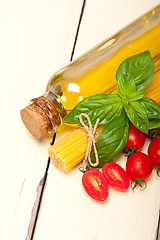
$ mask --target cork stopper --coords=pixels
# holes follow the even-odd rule
[[[48,99],[43,96],[40,97],[32,99],[32,101],[33,103],[20,111],[21,118],[24,124],[31,134],[37,138],[38,139],[40,139],[45,135],[52,130],[56,131],[61,122],[60,117],[58,112],[54,106]]]
[[[32,103],[32,104],[28,106],[20,111],[21,118],[24,124],[31,134],[37,138],[38,139],[40,139],[50,131],[51,131],[52,127],[52,125],[49,118],[45,112],[44,112],[42,108],[35,103]]]

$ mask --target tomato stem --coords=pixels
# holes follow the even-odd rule
[[[143,178],[135,178],[135,179],[131,181],[131,189],[134,190],[138,184],[141,188],[141,190],[144,190],[147,186],[147,185]]]
[[[151,141],[153,141],[155,137],[156,136],[160,136],[160,130],[158,129],[153,129],[149,130],[149,131],[151,135]]]
[[[160,166],[153,166],[152,170],[153,169],[157,168],[157,172],[156,170],[157,176],[159,176],[160,178]]]
[[[158,166],[157,171],[157,176],[159,176],[160,178],[160,166]]]
[[[127,158],[128,159],[132,154],[136,152],[135,147],[131,148],[132,147],[126,149],[127,154],[125,155]]]

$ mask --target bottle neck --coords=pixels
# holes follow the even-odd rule
[[[45,98],[49,100],[56,109],[60,115],[61,119],[62,119],[66,116],[67,112],[65,108],[62,104],[60,100],[57,96],[57,95],[49,91],[43,95]]]
[[[61,119],[66,115],[66,111],[62,104],[61,103],[57,96],[52,93],[48,92],[42,96],[35,98],[31,99],[30,103],[34,103],[40,107],[44,112],[47,115],[52,127],[49,131],[49,132],[53,133],[57,131],[57,129],[60,125],[61,123]]]

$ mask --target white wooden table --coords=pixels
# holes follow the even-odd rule
[[[33,217],[33,207],[41,192],[48,159],[47,149],[51,140],[51,136],[45,137],[42,141],[38,141],[29,134],[21,122],[19,111],[28,104],[29,99],[43,94],[48,80],[53,73],[72,59],[83,53],[101,41],[115,33],[123,27],[150,9],[159,4],[160,0],[85,0],[44,0],[30,0],[26,1],[16,0],[0,1],[0,7],[0,101],[1,105],[0,166],[0,240],[13,240],[32,239],[34,222],[30,222]],[[53,239],[60,240],[122,240],[153,240],[157,238],[157,232],[160,204],[160,180],[154,172],[149,180],[147,189],[143,192],[138,189],[133,193],[130,189],[126,194],[110,189],[110,195],[106,202],[101,204],[91,200],[84,191],[81,184],[82,175],[77,168],[66,174],[59,172],[51,162],[48,168],[48,175],[34,232],[34,240],[49,240]],[[119,163],[124,164],[123,156]]]

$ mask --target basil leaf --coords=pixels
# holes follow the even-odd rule
[[[149,119],[149,129],[151,129],[156,128],[160,126],[160,119]]]
[[[143,96],[146,94],[146,91],[136,91],[132,93],[132,95],[131,93],[129,98],[130,100],[131,101],[135,101],[140,99],[144,97]]]
[[[121,116],[118,116],[112,119],[104,128],[100,134],[97,142],[96,145],[97,150],[99,158],[99,165],[95,168],[101,168],[106,162],[115,160],[116,157],[122,152],[125,147],[127,142],[128,132],[129,127],[127,115],[123,113]],[[94,164],[95,160],[95,156],[94,151],[92,151],[91,156],[91,160]]]
[[[159,118],[160,120],[160,105],[158,103],[151,99],[146,97],[144,97],[138,101],[145,110],[146,114],[147,112],[147,117],[150,118]]]
[[[151,56],[150,51],[146,51],[141,53],[130,57],[123,61],[120,65],[117,71],[116,76],[118,82],[121,74],[126,74],[128,73],[132,75],[134,79],[136,84],[137,90],[142,90],[146,88],[148,86],[152,79],[154,74],[154,66],[153,61]]]
[[[117,88],[119,94],[122,98],[126,97],[130,97],[128,96],[135,91],[136,91],[136,85],[134,79],[130,73],[126,72],[126,74],[120,74],[119,76]]]
[[[96,122],[97,118],[100,118],[99,125],[104,125],[114,117],[120,115],[122,111],[123,107],[123,104],[118,94],[98,94],[86,98],[80,102],[73,108],[71,112],[67,114],[63,120],[64,122],[68,122],[78,124],[80,124],[79,117],[80,113],[86,113],[89,117],[91,121],[91,122],[93,126]],[[88,126],[88,122],[86,118],[83,118],[84,123]]]
[[[133,124],[141,131],[147,134],[148,132],[149,126],[148,121],[147,114],[144,108],[139,102],[135,101],[134,102],[130,102],[128,105],[124,105],[124,108],[126,112],[128,117]]]

